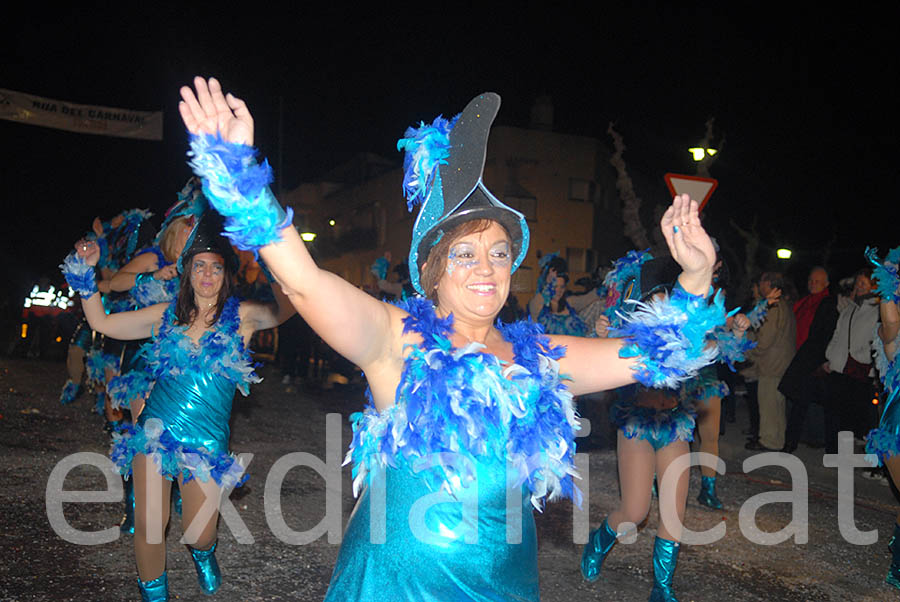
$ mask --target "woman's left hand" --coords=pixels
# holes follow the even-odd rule
[[[252,116],[244,102],[230,94],[224,95],[219,81],[212,77],[208,81],[199,76],[194,78],[194,91],[188,86],[184,86],[179,90],[183,100],[179,103],[179,110],[185,125],[192,134],[206,133],[212,135],[219,133],[224,141],[252,146],[254,131]]]
[[[733,318],[731,327],[734,334],[738,337],[743,336],[746,331],[750,326],[750,322],[746,315],[742,313],[737,313]]]
[[[711,283],[712,271],[716,258],[716,253],[711,240],[700,222],[698,206],[687,194],[675,196],[672,203],[663,216],[660,225],[670,253],[683,270],[679,280],[682,286],[690,293],[705,296]]]

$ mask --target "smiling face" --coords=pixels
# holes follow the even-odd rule
[[[223,258],[220,254],[211,252],[205,252],[194,255],[191,260],[190,281],[196,298],[214,302],[217,298],[225,277],[225,263]]]
[[[485,319],[493,320],[503,306],[509,294],[511,262],[511,242],[505,229],[495,222],[491,222],[486,230],[463,235],[451,242],[447,257],[446,268],[437,285],[438,304],[443,313],[453,313],[457,318],[481,321]]]
[[[872,289],[872,280],[864,274],[858,274],[855,279],[853,293],[853,297],[858,298],[870,293]]]

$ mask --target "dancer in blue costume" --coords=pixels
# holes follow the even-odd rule
[[[168,600],[164,533],[168,519],[171,481],[177,478],[183,499],[182,521],[201,587],[206,594],[216,591],[222,579],[214,556],[218,512],[204,507],[208,500],[216,509],[221,495],[242,482],[243,468],[229,452],[229,423],[232,401],[236,388],[247,394],[247,384],[257,381],[246,345],[255,331],[275,327],[294,313],[281,291],[275,290],[276,303],[241,302],[230,294],[237,263],[233,250],[219,233],[223,222],[213,211],[202,216],[181,259],[183,267],[178,296],[172,301],[137,310],[106,315],[96,293],[92,268],[100,252],[92,241],[79,241],[63,266],[69,284],[81,294],[85,314],[94,330],[125,340],[154,337],[142,351],[155,384],[135,426],[124,428],[113,445],[112,458],[124,476],[135,478],[135,550],[141,595],[144,600]]]
[[[621,498],[620,503],[599,528],[591,532],[582,554],[581,569],[585,580],[594,581],[599,578],[603,561],[618,539],[633,534],[649,513],[654,474],[659,475],[660,521],[653,554],[654,585],[650,597],[651,602],[677,600],[671,587],[678,556],[688,488],[689,466],[675,467],[689,453],[696,420],[694,401],[684,391],[696,388],[703,378],[696,375],[686,382],[676,383],[668,389],[655,389],[644,386],[625,386],[618,391],[619,398],[610,409],[611,419],[618,429],[617,452]],[[647,253],[632,252],[616,262],[614,271],[607,275],[609,313],[598,320],[597,333],[600,337],[619,336],[623,324],[627,324],[629,313],[655,298],[675,293],[679,268],[677,262],[668,257],[654,259]],[[707,335],[718,351],[717,357],[723,358],[723,352],[733,353],[742,347],[736,343],[730,348],[721,342],[733,335],[736,341],[750,323],[741,315],[727,327],[736,329],[728,337],[722,332],[726,327],[724,322]],[[679,471],[667,475],[670,466]],[[606,328],[614,321],[617,327]],[[729,361],[739,359],[732,355]]]
[[[141,250],[109,279],[108,288],[114,292],[127,293],[128,310],[135,310],[155,304],[171,302],[177,295],[179,284],[178,271],[175,263],[184,249],[196,219],[203,212],[205,205],[198,180],[192,177],[178,195],[178,201],[167,210],[163,224],[152,245]],[[146,340],[126,341],[120,357],[117,374],[109,379],[106,388],[106,403],[114,410],[126,409],[122,420],[131,423],[139,416],[152,386],[152,381],[143,358],[138,352]],[[125,533],[134,534],[134,492],[132,479],[124,479],[125,509],[120,528]],[[181,514],[181,500],[179,490],[173,487],[176,513]]]
[[[511,275],[526,256],[529,234],[524,216],[500,202],[482,183],[487,136],[501,100],[493,93],[480,95],[456,118],[410,128],[398,146],[407,152],[404,186],[409,200],[424,203],[414,225],[409,265],[412,284],[422,296],[399,306],[383,303],[316,265],[267,185],[272,176],[267,163],[257,165],[252,144],[252,118],[243,103],[223,93],[217,80],[194,78],[195,89],[182,87],[181,115],[192,136],[191,164],[204,181],[204,195],[226,218],[226,232],[241,248],[258,249],[298,311],[331,347],[364,370],[369,384],[369,406],[354,418],[354,437],[347,460],[353,462],[354,489],[362,495],[349,522],[326,600],[538,600],[539,592],[533,508],[562,495],[581,501],[573,480],[574,434],[578,424],[570,397],[640,380],[654,386],[668,386],[713,360],[714,353],[705,346],[705,332],[725,320],[723,307],[706,303],[714,255],[711,242],[697,219],[697,203],[677,196],[662,218],[662,231],[684,270],[679,278],[684,290],[629,323],[625,340],[542,335],[528,322],[500,328],[494,323],[509,293]]]
[[[900,483],[900,399],[900,364],[897,360],[897,353],[900,346],[900,311],[897,306],[900,301],[900,278],[897,273],[900,262],[900,247],[896,247],[888,253],[884,260],[879,260],[876,249],[866,249],[866,256],[874,265],[873,280],[877,281],[877,293],[880,298],[880,321],[873,342],[875,349],[875,364],[884,388],[883,396],[884,404],[878,427],[870,432],[867,437],[866,450],[878,464],[886,466],[894,483]],[[892,562],[885,581],[900,590],[900,513],[898,513],[889,545],[892,555]]]
[[[592,303],[600,299],[596,290],[580,295],[566,295],[566,288],[569,278],[567,262],[555,253],[550,253],[543,256],[540,261],[541,272],[538,279],[537,291],[528,304],[529,314],[534,321],[541,325],[545,334],[561,334],[575,336],[589,336],[593,334],[594,324],[586,324],[577,314]]]

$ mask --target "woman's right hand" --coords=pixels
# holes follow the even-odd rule
[[[177,268],[175,264],[170,264],[161,268],[160,268],[153,273],[153,279],[160,281],[167,281],[177,277]]]
[[[100,256],[100,250],[96,242],[84,239],[80,239],[75,244],[75,248],[78,255],[90,266],[96,266]]]
[[[237,98],[230,93],[224,95],[219,81],[210,77],[208,81],[198,75],[194,80],[194,89],[184,85],[179,91],[183,100],[179,103],[179,110],[186,128],[193,134],[205,133],[212,135],[219,133],[224,140],[228,142],[253,146],[254,124],[252,116],[244,101]]]

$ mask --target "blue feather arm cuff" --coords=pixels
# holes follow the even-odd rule
[[[755,305],[751,311],[746,314],[746,316],[750,322],[751,327],[755,330],[759,329],[767,316],[768,308],[768,302],[766,299],[762,299]]]
[[[717,293],[712,300],[692,295],[677,287],[670,296],[647,303],[637,303],[636,310],[623,319],[623,327],[611,330],[610,336],[625,338],[625,344],[618,354],[623,358],[635,358],[636,362],[634,368],[636,380],[646,386],[657,388],[676,388],[680,382],[696,374],[699,369],[715,361],[719,351],[711,337],[713,329],[724,326],[726,317],[723,295]]]
[[[96,284],[94,267],[90,266],[73,250],[59,266],[69,286],[79,294],[84,299],[88,299],[98,291]]]
[[[896,247],[890,251],[883,262],[878,259],[877,252],[877,248],[867,248],[865,252],[866,258],[873,264],[874,268],[872,278],[877,281],[877,285],[876,294],[882,299],[886,301],[891,301],[895,303],[900,303],[900,275],[898,275],[898,264],[900,264],[900,247]]]
[[[734,333],[723,328],[716,328],[713,335],[717,347],[718,359],[719,361],[726,364],[732,372],[736,372],[735,365],[745,360],[745,354],[756,346],[756,343],[743,336],[737,337]]]
[[[292,223],[293,213],[289,207],[286,212],[270,192],[269,185],[273,179],[271,168],[265,159],[261,164],[257,163],[257,149],[246,145],[225,142],[219,135],[190,135],[189,164],[195,173],[202,178],[204,194],[213,206],[225,219],[225,234],[239,249],[252,251],[256,254],[261,247],[281,241],[280,231]]]
[[[390,265],[389,261],[384,257],[378,257],[375,261],[371,267],[371,271],[375,276],[379,280],[386,280],[387,275]]]

